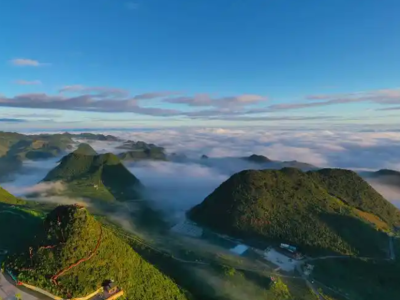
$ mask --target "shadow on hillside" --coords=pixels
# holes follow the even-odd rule
[[[111,165],[104,165],[103,167],[101,179],[103,183],[109,190],[115,199],[140,199],[140,189],[143,187],[139,180],[123,166],[122,162],[121,164]],[[126,188],[131,187],[133,188]]]
[[[333,214],[323,214],[319,216],[333,231],[337,233],[345,243],[351,246],[356,254],[363,257],[386,258],[387,252],[386,250],[388,242],[387,236],[385,233],[378,231],[368,224],[356,218],[347,215]]]

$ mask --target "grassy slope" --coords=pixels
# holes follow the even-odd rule
[[[89,144],[85,143],[82,143],[78,145],[78,147],[73,153],[77,154],[88,155],[97,155],[97,153]]]
[[[92,155],[84,155],[75,153],[71,153],[63,158],[58,166],[49,172],[43,181],[64,181],[71,187],[66,191],[73,196],[77,196],[108,201],[119,200],[127,200],[136,198],[139,196],[136,189],[141,187],[140,181],[124,167],[119,158],[112,154]]]
[[[47,278],[89,254],[94,249],[100,235],[100,224],[84,209],[80,209],[70,206],[60,206],[48,215],[46,220],[47,236],[46,245],[59,245],[52,249],[40,249],[36,247],[34,251],[33,266],[31,266],[30,260],[27,254],[10,259],[7,263],[17,273],[20,280],[39,286],[55,294],[66,297],[68,292],[77,297],[86,295],[99,287],[105,279],[113,279],[125,292],[128,299],[186,299],[175,283],[141,258],[130,246],[118,238],[108,229],[103,227],[101,243],[95,255],[89,260],[70,270],[58,279],[59,287],[53,284]],[[18,271],[21,267],[32,268],[33,270]],[[61,226],[56,225],[59,219],[61,222]]]
[[[328,191],[328,193],[340,199],[349,205],[357,208],[363,211],[375,214],[391,226],[396,225],[400,225],[400,211],[393,205],[387,201],[357,174],[353,171],[340,169],[325,169],[321,170],[308,172],[308,175],[321,186]]]
[[[22,200],[17,198],[1,187],[0,188],[0,203],[13,204],[23,204],[26,202]]]
[[[298,245],[309,253],[325,253],[358,254],[376,256],[382,256],[386,255],[384,247],[386,238],[385,234],[376,230],[371,224],[354,211],[353,207],[334,197],[314,179],[316,172],[304,173],[295,169],[281,169],[283,170],[244,171],[234,175],[220,186],[201,203],[189,212],[189,217],[198,222],[220,231],[249,240],[262,240],[268,242],[287,242]],[[365,203],[369,199],[374,203],[382,204],[376,201],[378,193],[370,191],[369,184],[355,186],[364,196]],[[384,210],[392,207],[383,202]],[[387,212],[388,217],[396,214],[393,212]],[[376,211],[380,212],[382,208],[377,206]],[[372,194],[370,199],[367,193]],[[342,176],[347,176],[345,171]],[[391,218],[385,218],[391,222]],[[367,203],[363,204],[368,207]]]

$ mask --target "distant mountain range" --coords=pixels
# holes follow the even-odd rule
[[[374,180],[380,183],[400,189],[400,172],[392,170],[387,169],[383,169],[375,172],[360,172],[360,175],[364,177],[366,179]]]
[[[71,138],[80,139],[90,140],[105,141],[113,141],[118,142],[116,141],[121,141],[121,139],[117,137],[110,135],[96,134],[90,133],[86,133],[72,134],[67,132],[62,134],[63,136],[67,136]]]

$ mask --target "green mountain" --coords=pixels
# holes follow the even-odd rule
[[[334,253],[343,254],[386,255],[387,245],[387,238],[384,231],[391,231],[394,225],[400,225],[400,212],[367,184],[362,178],[352,171],[342,170],[326,169],[304,173],[297,169],[285,168],[281,170],[250,170],[237,173],[223,183],[200,204],[191,209],[188,213],[189,218],[214,230],[244,239],[249,242],[256,242],[265,245],[284,242],[299,246],[302,250],[308,253]]]
[[[116,200],[121,201],[136,199],[140,196],[140,192],[142,185],[138,179],[123,165],[118,157],[110,153],[98,155],[87,155],[76,153],[70,153],[62,159],[58,165],[46,175],[43,181],[63,181],[67,186],[64,192],[67,196],[76,197],[83,197],[97,200],[112,201]]]
[[[89,133],[85,133],[73,134],[66,132],[62,134],[62,135],[72,139],[72,138],[79,139],[93,140],[102,141],[119,141],[121,140],[117,137],[110,135],[97,134]]]
[[[71,138],[58,134],[51,135],[47,134],[35,135],[25,135],[17,133],[0,132],[0,157],[16,157],[21,160],[29,159],[30,160],[34,160],[45,159],[57,156],[61,154],[72,147],[73,142]]]
[[[400,172],[398,171],[387,169],[383,169],[375,172],[363,172],[359,174],[368,180],[372,180],[381,183],[385,185],[391,186],[396,188],[400,188]]]
[[[36,235],[36,241],[30,245],[33,249],[31,258],[28,249],[22,254],[13,254],[6,262],[6,267],[12,271],[20,281],[37,286],[61,297],[68,298],[86,296],[101,287],[104,281],[113,280],[117,286],[123,289],[127,299],[155,300],[160,299],[186,299],[185,295],[174,282],[144,260],[127,244],[119,238],[109,229],[104,227],[89,214],[86,209],[75,206],[59,206],[47,215],[42,228]]]
[[[99,154],[88,144],[86,143],[82,143],[78,145],[78,148],[72,152],[76,154],[89,155],[95,155]]]
[[[125,152],[118,154],[118,156],[121,160],[126,161],[131,161],[150,160],[159,160],[164,161],[168,160],[164,152],[157,149],[146,149],[144,150],[134,150]]]
[[[164,152],[164,148],[151,143],[149,144],[142,141],[137,141],[137,142],[129,140],[127,141],[126,141],[121,145],[117,147],[117,149],[134,150],[141,150],[152,149],[157,150],[161,152]]]
[[[21,168],[23,164],[21,159],[17,157],[10,157],[6,156],[4,157],[0,157],[0,181],[5,180],[13,176],[15,172],[19,171]]]

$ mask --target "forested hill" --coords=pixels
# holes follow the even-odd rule
[[[255,240],[269,242],[287,242],[298,246],[302,249],[312,253],[333,253],[348,254],[385,255],[387,239],[383,231],[390,231],[393,225],[399,224],[399,211],[383,198],[355,173],[347,170],[332,170],[326,169],[304,173],[297,169],[285,168],[281,170],[250,170],[237,173],[223,183],[200,204],[196,206],[188,212],[189,218],[212,229],[251,241]]]
[[[124,290],[127,299],[155,300],[160,299],[187,299],[183,293],[176,284],[150,264],[145,261],[127,244],[115,236],[109,229],[105,228],[90,215],[86,209],[75,206],[60,206],[48,214],[41,232],[36,233],[38,238],[33,248],[33,255],[31,260],[27,249],[24,254],[11,256],[5,264],[15,273],[20,281],[40,287],[58,296],[67,298],[76,297],[82,297],[91,293],[99,288],[104,281],[113,279],[116,285]]]
[[[70,153],[61,160],[58,166],[51,170],[44,179],[44,181],[62,181],[70,186],[65,193],[74,193],[70,196],[76,196],[85,197],[93,199],[110,201],[117,200],[121,201],[135,199],[140,197],[140,191],[143,187],[139,180],[123,165],[118,157],[110,153],[98,155],[87,155],[76,153]]]
[[[21,200],[17,198],[1,187],[0,188],[0,203],[15,204],[22,204],[26,201]]]

